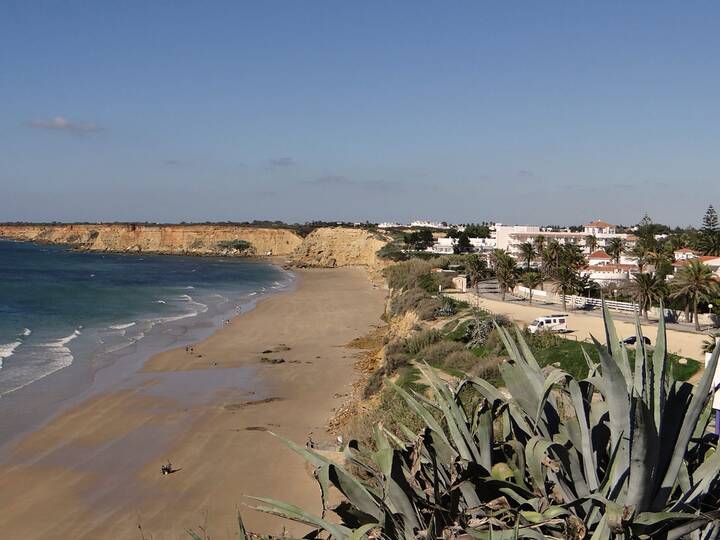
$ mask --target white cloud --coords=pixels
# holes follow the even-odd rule
[[[75,122],[61,116],[57,116],[47,120],[36,120],[31,122],[30,125],[35,128],[73,133],[77,134],[90,133],[102,131],[102,128],[93,123]]]

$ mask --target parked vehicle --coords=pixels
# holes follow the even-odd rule
[[[567,324],[567,314],[551,314],[553,315],[543,316],[536,319],[528,326],[528,331],[533,334],[539,331],[546,331],[560,333],[564,333],[569,331]]]
[[[622,340],[622,344],[623,343],[627,345],[635,345],[637,342],[637,336],[632,336]],[[651,341],[649,337],[643,336],[643,340],[646,345],[651,345]]]

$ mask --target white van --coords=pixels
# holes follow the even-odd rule
[[[536,319],[528,326],[529,332],[534,334],[539,331],[545,331],[561,333],[568,332],[567,321],[568,314],[551,314],[553,315],[543,316]]]

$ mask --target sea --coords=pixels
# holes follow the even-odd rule
[[[97,372],[114,365],[127,365],[127,371],[137,370],[143,361],[155,352],[189,344],[210,334],[233,316],[249,309],[263,296],[292,286],[293,276],[281,268],[265,262],[233,258],[114,254],[80,252],[61,246],[0,240],[0,412],[4,401],[18,401],[12,397],[34,387],[52,391],[55,380],[69,392],[76,393],[84,388],[69,383],[70,379],[91,384]],[[57,400],[63,398],[62,392],[57,392]]]

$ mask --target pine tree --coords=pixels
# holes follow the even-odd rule
[[[717,213],[711,204],[705,214],[702,221],[702,227],[700,231],[699,245],[702,251],[707,255],[720,256],[720,226]]]
[[[720,227],[718,221],[718,216],[712,204],[710,204],[703,218],[702,223],[702,234],[718,234],[720,231]]]

